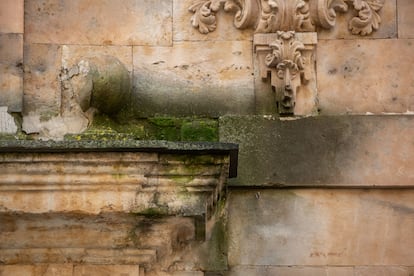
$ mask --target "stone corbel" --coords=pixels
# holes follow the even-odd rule
[[[200,32],[206,34],[215,30],[217,25],[216,15],[222,8],[225,12],[234,13],[234,26],[239,29],[253,28],[256,33],[273,33],[277,31],[289,31],[304,32],[315,31],[317,27],[332,29],[335,25],[337,12],[344,13],[352,9],[357,13],[349,22],[348,28],[353,34],[360,35],[368,35],[379,28],[381,20],[379,13],[384,4],[385,0],[195,0],[189,8],[190,11],[194,13],[191,20],[193,27],[197,28]]]
[[[276,94],[275,99],[279,114],[284,115],[293,115],[298,113],[295,110],[298,88],[302,86],[305,87],[309,85],[312,80],[315,80],[314,59],[314,53],[317,42],[317,38],[316,33],[296,33],[292,31],[284,32],[279,30],[277,33],[267,34],[256,34],[254,37],[254,48],[259,67],[259,74],[264,81],[270,77],[271,85]],[[316,95],[311,95],[311,97],[316,97]],[[314,92],[314,89],[309,90]]]

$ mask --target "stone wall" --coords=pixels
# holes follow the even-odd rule
[[[81,75],[82,61],[104,56],[114,56],[126,69],[130,83],[130,92],[119,117],[111,118],[118,124],[155,117],[205,117],[218,123],[218,139],[222,142],[234,142],[240,144],[238,177],[229,181],[227,245],[228,268],[205,269],[232,275],[412,275],[414,266],[413,221],[414,156],[413,120],[414,104],[414,79],[412,71],[414,62],[414,4],[413,0],[337,1],[240,1],[244,3],[260,3],[265,7],[257,18],[246,20],[259,11],[246,4],[244,13],[237,14],[237,1],[151,0],[1,0],[0,5],[0,109],[0,132],[13,134],[17,138],[63,139],[64,134],[75,133],[74,139],[91,139],[89,135],[75,136],[92,124],[94,111],[80,110],[75,93],[71,96],[62,75]],[[269,51],[270,44],[262,45],[263,40],[284,41],[277,30],[295,30],[305,64],[299,71],[301,83],[297,90],[294,116],[279,116],[275,98],[280,89],[276,81],[274,68],[266,67],[260,57],[260,50]],[[271,38],[254,36],[266,27],[260,22],[256,26],[254,20],[293,6],[287,3],[310,3],[309,18],[314,24],[289,27],[288,19],[268,22],[278,24]],[[311,5],[317,2],[333,4],[328,11]],[[49,267],[26,266],[23,270],[45,270]],[[4,267],[3,271],[13,271],[14,267]],[[123,130],[129,138],[129,126]],[[71,71],[76,64],[80,72]],[[243,19],[246,28],[239,27]]]

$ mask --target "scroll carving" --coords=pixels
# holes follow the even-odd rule
[[[351,6],[358,14],[349,21],[349,29],[353,35],[368,35],[379,28],[381,21],[379,13],[384,4],[385,0],[196,0],[188,9],[194,13],[191,20],[194,27],[198,29],[201,33],[206,34],[215,30],[217,25],[216,18],[216,14],[222,9],[226,12],[234,13],[234,23],[235,27],[240,29],[253,28],[256,33],[274,33],[277,31],[293,31],[302,32],[315,31],[316,27],[321,27],[327,29],[335,27],[337,12],[342,13],[349,11]]]

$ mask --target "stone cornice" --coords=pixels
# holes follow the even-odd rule
[[[196,0],[188,9],[194,13],[191,20],[193,27],[197,28],[200,32],[206,34],[215,30],[217,25],[216,18],[216,14],[221,10],[234,14],[234,26],[239,29],[253,28],[256,33],[273,33],[280,31],[313,32],[319,27],[326,29],[330,29],[335,26],[337,13],[343,13],[353,10],[356,15],[349,22],[348,28],[354,35],[368,35],[379,28],[381,20],[378,11],[383,7],[385,0]]]

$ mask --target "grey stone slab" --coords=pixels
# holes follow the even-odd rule
[[[230,182],[232,186],[325,186],[370,187],[374,186],[393,187],[413,186],[414,182],[414,137],[414,116],[396,116],[329,116],[311,117],[293,120],[281,120],[277,118],[262,116],[223,116],[219,122],[220,128],[219,133],[220,141],[240,144],[239,157],[238,177]]]

